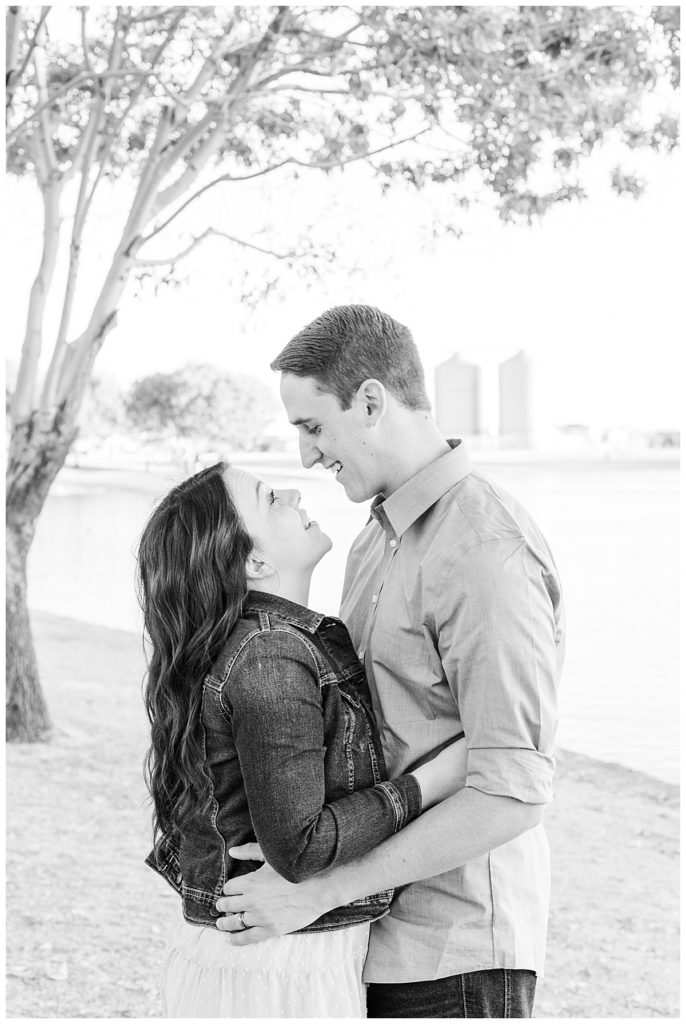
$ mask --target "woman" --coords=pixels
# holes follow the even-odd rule
[[[312,571],[331,546],[331,541],[300,507],[298,491],[273,491],[249,474],[219,462],[173,489],[151,516],[138,549],[141,601],[151,650],[145,696],[153,736],[147,762],[147,779],[154,805],[155,848],[147,860],[182,896],[183,919],[168,945],[162,972],[164,1016],[251,1017],[365,1016],[362,972],[370,922],[386,913],[392,893],[380,893],[332,911],[301,932],[245,947],[235,947],[213,926],[219,914],[215,906],[227,878],[260,866],[230,859],[229,848],[257,840],[268,862],[285,877],[296,882],[335,864],[362,854],[464,783],[464,743],[453,744],[428,763],[391,782],[387,780],[365,675],[342,623],[306,608]]]

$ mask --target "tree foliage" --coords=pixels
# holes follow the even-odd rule
[[[133,427],[161,438],[183,438],[222,450],[253,450],[262,443],[265,426],[277,416],[276,402],[269,390],[257,380],[246,375],[224,373],[209,364],[190,363],[172,373],[154,373],[135,382],[126,398],[126,410]]]
[[[269,283],[286,271],[315,270],[332,252],[315,248],[306,232],[285,248],[263,234],[190,225],[197,198],[219,188],[226,216],[240,204],[242,182],[265,177],[281,190],[290,178],[316,173],[337,174],[351,162],[363,160],[375,170],[382,191],[400,180],[419,188],[437,182],[458,205],[468,203],[475,182],[485,186],[504,220],[532,219],[559,202],[583,197],[583,160],[607,139],[618,139],[627,148],[672,149],[678,128],[669,97],[679,79],[678,8],[528,6],[492,7],[191,6],[7,7],[6,68],[7,157],[10,173],[31,176],[40,194],[44,214],[41,258],[29,291],[22,354],[12,401],[7,491],[8,557],[8,732],[16,738],[34,738],[47,728],[26,609],[26,558],[43,503],[73,441],[79,412],[99,350],[116,325],[117,308],[131,278],[152,273],[172,276],[178,264],[206,239],[219,236],[236,253],[269,260],[276,269],[259,273]],[[94,249],[99,217],[117,218],[104,182],[115,183],[123,210],[98,288],[84,296],[82,266]],[[620,165],[612,173],[613,188],[639,195],[642,183]],[[57,323],[46,322],[49,297],[59,297]],[[448,202],[439,229],[456,232]],[[65,279],[56,270],[65,251]]]

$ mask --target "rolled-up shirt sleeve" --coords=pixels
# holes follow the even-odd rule
[[[550,802],[555,765],[553,749],[557,720],[557,686],[559,675],[558,581],[519,536],[482,541],[455,560],[437,592],[435,621],[439,651],[447,680],[457,703],[468,749],[467,786],[488,794],[511,797],[530,804]]]

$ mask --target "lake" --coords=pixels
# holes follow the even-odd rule
[[[568,615],[567,659],[561,688],[559,745],[606,761],[616,761],[671,782],[679,782],[678,603],[678,516],[679,472],[676,460],[631,460],[571,459],[528,461],[491,453],[476,453],[474,460],[483,471],[522,501],[539,523],[553,550],[562,580]],[[31,607],[67,617],[140,633],[140,615],[133,590],[134,552],[142,527],[154,503],[179,477],[171,467],[167,472],[102,469],[65,469],[58,477],[41,518],[29,562],[29,602]],[[313,608],[336,614],[348,546],[367,518],[366,506],[350,504],[332,476],[318,469],[307,474],[293,456],[266,453],[233,459],[281,487],[291,480],[302,491],[304,507],[334,539],[334,547],[316,572],[310,597]]]

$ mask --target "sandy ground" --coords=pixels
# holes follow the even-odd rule
[[[34,626],[43,679],[56,730],[49,745],[11,745],[7,759],[7,1017],[159,1017],[157,976],[167,928],[178,911],[176,895],[142,863],[149,846],[149,813],[140,769],[146,743],[146,723],[140,697],[143,663],[140,644],[133,635],[35,613]],[[601,764],[578,755],[560,752],[556,801],[546,815],[553,856],[553,897],[546,978],[539,982],[537,1017],[678,1017],[678,788],[617,766]]]

